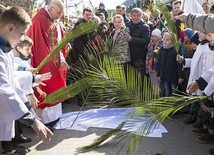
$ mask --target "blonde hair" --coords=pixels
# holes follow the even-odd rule
[[[116,14],[112,19],[112,21],[113,23],[116,18],[122,19],[121,20],[123,24],[123,26],[125,26],[124,19],[122,15]]]
[[[167,37],[168,39],[169,37],[172,42],[172,38],[170,33],[168,32],[164,32],[163,37],[163,38]]]

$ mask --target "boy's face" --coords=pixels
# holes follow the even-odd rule
[[[214,33],[210,33],[207,35],[207,39],[210,43],[210,44],[214,45]]]
[[[122,15],[124,14],[124,12],[122,8],[116,8],[116,13]]]
[[[198,32],[199,40],[202,41],[206,39],[206,34],[202,32]]]
[[[27,57],[28,56],[31,54],[31,47],[33,46],[25,45],[23,47],[17,46],[17,50],[22,54]]]
[[[93,15],[92,12],[88,11],[84,11],[83,16],[83,17],[86,21],[90,21],[91,20]]]
[[[28,29],[29,29],[30,25],[21,26],[21,27],[16,26],[13,24],[9,24],[5,27],[7,27],[7,33],[8,31],[6,38],[6,39],[9,43],[11,46],[11,47],[15,47],[19,41],[22,36],[26,34]]]

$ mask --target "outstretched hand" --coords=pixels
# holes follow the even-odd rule
[[[50,72],[47,73],[42,74],[38,74],[34,76],[35,78],[35,82],[40,84],[44,86],[47,85],[41,81],[43,81],[51,79],[52,76]]]
[[[41,122],[37,119],[36,119],[34,123],[31,127],[33,128],[37,135],[39,137],[43,140],[46,141],[50,141],[52,136],[53,136],[53,135],[52,131],[48,128]]]
[[[188,88],[188,93],[191,94],[197,90],[198,88],[199,90],[199,86],[197,82],[195,81],[194,81],[188,86],[187,90]]]

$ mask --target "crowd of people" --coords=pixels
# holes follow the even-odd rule
[[[180,43],[180,47],[179,51],[176,50],[171,33],[167,31],[167,24],[162,14],[158,12],[154,5],[145,3],[145,7],[150,11],[139,8],[133,8],[130,13],[126,13],[126,6],[122,5],[116,6],[114,15],[110,16],[106,10],[104,3],[100,3],[99,7],[96,11],[88,7],[83,9],[82,14],[75,22],[67,17],[63,16],[64,8],[64,3],[60,0],[52,0],[48,5],[40,9],[35,16],[31,19],[24,9],[16,6],[6,7],[0,6],[0,65],[1,69],[0,76],[0,96],[1,100],[0,119],[0,139],[2,147],[1,152],[5,154],[24,154],[28,153],[28,149],[18,144],[32,141],[31,138],[22,136],[22,129],[23,125],[32,127],[38,135],[44,140],[49,140],[53,134],[54,126],[59,120],[62,113],[62,106],[61,102],[50,104],[44,103],[44,98],[49,94],[61,88],[66,88],[66,72],[74,65],[81,68],[81,59],[87,59],[85,55],[85,51],[88,47],[88,43],[94,42],[93,46],[100,45],[100,50],[106,50],[104,42],[111,40],[112,48],[106,53],[114,58],[117,63],[125,66],[130,65],[140,72],[142,76],[146,75],[150,78],[151,84],[160,88],[160,94],[165,97],[171,96],[176,90],[193,95],[206,95],[210,97],[203,103],[195,103],[191,105],[190,110],[191,117],[183,122],[186,124],[192,124],[197,129],[192,131],[193,134],[201,136],[196,140],[201,143],[210,143],[214,142],[214,106],[213,98],[214,76],[214,32],[212,28],[214,23],[214,17],[212,14],[214,10],[214,6],[207,3],[203,4],[205,15],[196,15],[192,14],[186,15],[182,10],[182,1],[178,0],[166,5],[177,30],[177,38]],[[36,68],[64,36],[68,31],[81,24],[94,20],[97,24],[97,31],[85,34],[75,39],[69,44],[68,48],[63,48],[37,73],[34,72]],[[83,102],[82,96],[78,95],[78,105],[82,106]],[[214,154],[214,149],[210,149],[210,154]],[[70,57],[70,62],[65,62],[69,59],[66,57]],[[79,79],[83,77],[77,73]]]

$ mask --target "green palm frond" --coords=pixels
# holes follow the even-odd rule
[[[91,151],[91,150],[99,147],[109,138],[113,136],[116,136],[111,141],[117,140],[118,138],[123,139],[130,137],[129,140],[124,143],[129,143],[127,150],[127,154],[129,154],[134,151],[135,151],[139,148],[142,141],[146,135],[153,131],[154,127],[156,126],[158,122],[162,123],[164,119],[171,115],[175,112],[188,105],[192,103],[205,100],[208,97],[204,96],[186,96],[178,95],[180,96],[167,97],[163,97],[159,99],[155,99],[145,103],[134,108],[136,110],[128,121],[122,123],[122,127],[121,124],[116,128],[112,130],[111,130],[102,136],[98,138],[95,142],[90,145],[78,148],[77,151],[79,153],[87,152]],[[152,119],[148,122],[147,122],[145,126],[139,126],[139,127],[136,131],[132,133],[128,133],[122,130],[123,127],[128,125],[130,128],[136,123],[140,123],[138,122],[142,121],[135,118],[142,115],[147,116],[149,116],[153,115],[156,119]]]
[[[58,53],[63,47],[74,39],[82,35],[87,33],[92,32],[96,29],[96,24],[93,22],[85,22],[87,23],[83,23],[73,29],[67,33],[65,37],[54,47],[49,55],[43,59],[43,60],[39,65],[35,71],[36,72],[38,72],[46,63],[50,61],[50,59]]]
[[[106,133],[101,137],[97,139],[89,146],[81,147],[77,149],[78,154],[79,153],[82,153],[90,151],[96,148],[106,140],[110,137],[114,135],[116,135],[121,132],[121,130],[125,124],[127,122],[122,122],[118,127],[113,130],[111,130]]]
[[[85,67],[80,71],[84,71],[84,75],[93,80],[90,81],[90,85],[93,89],[90,94],[88,98],[87,103],[99,103],[122,104],[139,104],[142,102],[142,98],[147,99],[153,98],[155,96],[159,96],[153,93],[159,91],[154,91],[148,86],[149,80],[144,81],[144,85],[147,87],[142,92],[142,79],[140,74],[129,65],[126,72],[123,65],[119,64],[112,58],[102,53],[98,53],[97,48],[88,48],[93,51],[86,51],[86,53],[90,53],[89,55],[93,54],[96,59],[95,61],[91,61],[87,62],[85,60],[81,59],[82,66]],[[68,89],[72,88],[72,84],[63,90],[56,91],[53,96],[56,101],[52,103],[57,102],[57,96],[67,96]],[[45,99],[45,102],[52,104],[51,103],[49,99]],[[62,99],[64,97],[60,97],[58,101]],[[49,98],[50,95],[46,97]],[[70,92],[71,94],[74,92]]]
[[[66,97],[74,96],[80,92],[87,97],[84,102],[86,105],[95,104],[118,105],[129,105],[134,106],[135,111],[130,115],[129,114],[128,120],[119,125],[116,129],[111,130],[102,136],[98,138],[95,142],[88,146],[79,148],[77,152],[87,152],[98,147],[103,143],[111,136],[116,135],[112,140],[119,139],[122,141],[125,137],[131,137],[120,147],[124,147],[126,142],[128,143],[127,154],[134,151],[134,150],[138,149],[144,137],[150,133],[159,122],[161,123],[165,119],[172,114],[182,108],[192,103],[206,99],[206,97],[177,95],[170,97],[165,97],[159,98],[159,92],[158,88],[153,87],[150,85],[150,81],[146,77],[142,78],[140,73],[130,66],[125,68],[122,64],[118,64],[116,60],[104,53],[96,50],[98,48],[90,48],[91,47],[89,44],[87,49],[92,51],[85,51],[87,56],[92,54],[95,58],[94,60],[86,59],[81,59],[81,61],[83,68],[79,69],[85,77],[75,83],[70,84],[68,87],[57,91],[53,94],[48,95],[45,100],[45,102],[50,103],[54,103],[63,99],[66,99]],[[120,129],[125,126],[128,128],[132,127],[136,123],[141,123],[140,116],[153,116],[154,119],[149,119],[146,124],[139,125],[135,132],[128,133]]]
[[[90,77],[86,77],[77,81],[71,85],[69,85],[65,88],[60,89],[48,95],[44,100],[45,103],[50,104],[56,103],[56,102],[65,100],[75,96],[79,94],[84,90],[88,89],[91,86],[88,84],[92,79],[90,81]]]
[[[173,41],[174,46],[177,52],[179,51],[180,44],[179,39],[177,36],[177,32],[176,28],[175,23],[172,19],[170,12],[169,13],[168,9],[164,3],[163,5],[160,1],[156,0],[156,6],[163,15],[165,20],[166,20],[166,24],[165,27],[168,31],[170,34]]]

